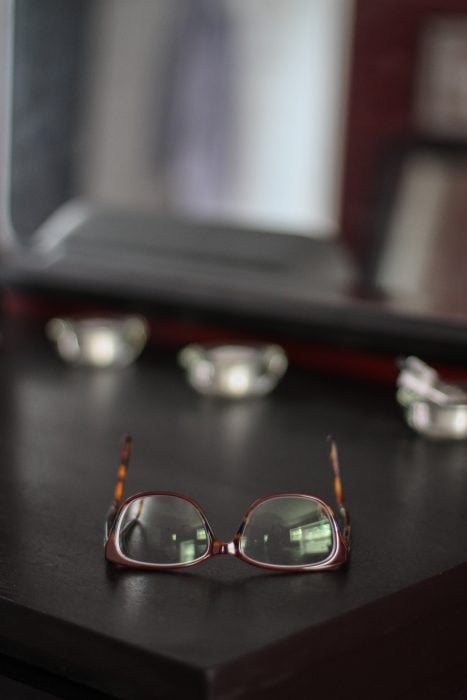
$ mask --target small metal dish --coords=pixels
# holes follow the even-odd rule
[[[401,370],[397,382],[397,399],[403,408],[408,425],[422,435],[434,439],[467,439],[467,392],[463,387],[446,383],[441,381],[437,372],[417,358],[408,356],[401,364]]]
[[[123,317],[95,318],[53,318],[47,324],[45,330],[49,339],[55,343],[57,351],[61,358],[68,363],[92,366],[101,368],[108,367],[124,367],[130,365],[141,353],[148,339],[148,325],[144,318],[137,316],[127,316]]]
[[[425,436],[434,439],[465,439],[467,436],[467,402],[462,404],[448,404],[440,406],[432,402],[424,401],[416,401],[405,407],[406,419],[410,427]]]
[[[276,345],[242,345],[238,344],[218,345],[204,345],[192,344],[181,350],[178,356],[179,363],[186,370],[188,381],[195,390],[204,395],[223,397],[234,399],[255,396],[263,396],[272,391],[287,369],[288,363],[286,355],[282,348]]]

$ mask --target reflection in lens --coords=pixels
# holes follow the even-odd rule
[[[209,545],[209,536],[200,513],[191,503],[175,496],[161,495],[152,495],[135,499],[129,506],[125,513],[119,529],[119,540],[121,551],[126,557],[140,562],[162,564],[172,564],[191,563],[202,557],[207,552]]]
[[[332,524],[326,511],[320,502],[309,497],[295,496],[283,496],[267,500],[260,504],[251,512],[240,540],[240,551],[251,560],[261,563],[282,566],[304,566],[321,562],[327,559],[333,550],[334,538]]]

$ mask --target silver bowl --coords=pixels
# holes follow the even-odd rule
[[[465,386],[443,382],[435,370],[417,357],[410,356],[400,362],[401,371],[397,380],[397,400],[403,408],[408,425],[422,435],[434,439],[467,439],[467,392]]]
[[[192,344],[181,350],[178,356],[179,363],[186,371],[188,381],[195,390],[204,395],[223,397],[234,399],[255,396],[263,396],[272,391],[287,369],[288,363],[286,355],[281,346],[264,344],[244,345],[237,344],[215,345],[206,345]]]
[[[467,438],[467,403],[462,403],[454,402],[441,405],[425,400],[416,400],[404,406],[406,420],[410,427],[426,437],[434,439],[463,439]]]
[[[137,316],[124,316],[122,317],[96,318],[53,318],[47,324],[45,330],[49,339],[54,342],[58,353],[63,360],[69,363],[102,368],[107,367],[124,367],[130,365],[141,353],[149,337],[148,325],[144,318]]]

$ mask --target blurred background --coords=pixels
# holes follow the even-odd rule
[[[292,5],[284,0],[132,0],[78,0],[74,2],[18,0],[2,4],[4,117],[1,148],[2,238],[5,283],[13,287],[73,289],[76,293],[96,292],[168,303],[224,308],[244,314],[246,302],[259,318],[275,309],[282,320],[292,319],[302,307],[301,323],[317,323],[316,307],[336,325],[336,313],[358,322],[367,313],[366,330],[376,327],[375,316],[446,324],[463,335],[467,319],[467,72],[467,0],[297,0]]]

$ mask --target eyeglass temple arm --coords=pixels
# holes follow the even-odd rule
[[[342,535],[347,545],[350,545],[350,539],[351,527],[350,516],[343,502],[343,492],[340,474],[340,469],[337,445],[335,440],[331,437],[329,437],[329,459],[334,475],[334,487],[335,497],[341,517],[343,521],[343,528]]]
[[[107,539],[114,523],[117,512],[123,499],[124,489],[127,474],[129,465],[129,460],[131,455],[132,443],[132,438],[127,435],[124,439],[120,454],[117,481],[114,491],[114,499],[107,514],[105,533],[105,539]]]

